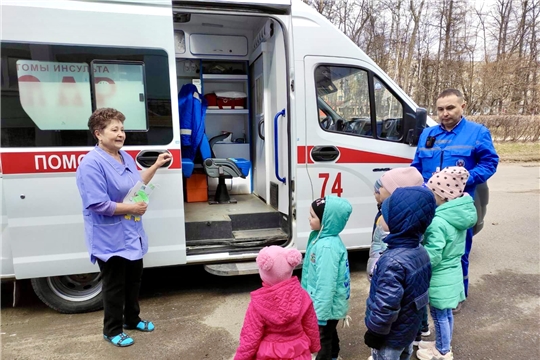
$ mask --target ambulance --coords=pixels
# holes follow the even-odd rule
[[[151,180],[155,187],[143,220],[150,244],[144,267],[201,264],[212,274],[231,275],[257,272],[253,262],[260,248],[271,244],[305,250],[310,230],[308,220],[310,202],[329,194],[346,198],[353,204],[352,216],[341,236],[348,250],[369,248],[375,209],[373,182],[389,169],[410,164],[420,132],[427,125],[436,124],[369,57],[329,21],[300,0],[97,0],[2,1],[1,76],[1,163],[2,215],[1,276],[3,280],[30,279],[38,298],[61,313],[78,313],[101,308],[101,284],[97,266],[91,263],[85,245],[81,199],[75,181],[75,171],[83,156],[96,145],[86,125],[95,108],[113,107],[126,114],[126,149],[141,170],[150,167],[161,152],[169,152],[173,158]],[[207,159],[183,159],[181,136],[192,130],[180,128],[178,93],[185,86],[194,86],[209,101],[203,124],[213,154]],[[240,173],[233,160],[242,158],[249,167]]]

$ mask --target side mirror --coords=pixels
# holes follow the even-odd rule
[[[417,108],[414,116],[410,116],[413,114],[407,114],[405,123],[406,129],[408,129],[406,142],[411,146],[416,146],[418,143],[420,135],[426,126],[427,120],[427,110],[423,108]]]

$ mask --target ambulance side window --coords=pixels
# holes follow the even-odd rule
[[[22,108],[40,130],[87,130],[87,119],[92,112],[92,99],[90,87],[90,74],[87,63],[56,62],[18,59],[16,63],[16,79],[18,83],[19,98]]]
[[[146,100],[145,77],[145,68],[143,63],[92,61],[91,65],[94,70],[94,74],[97,74],[99,69],[107,69],[108,73],[101,76],[95,75],[93,83],[94,105],[95,109],[102,108],[114,108],[123,113],[130,122],[125,122],[124,127],[126,131],[144,131],[148,130]]]
[[[87,127],[88,119],[94,109],[102,107],[115,107],[126,115],[125,127],[127,133],[125,145],[166,145],[172,141],[173,132],[168,55],[164,50],[152,49],[33,44],[2,41],[1,46],[1,140],[1,147],[46,147],[91,146],[96,144]]]
[[[372,136],[370,109],[370,102],[368,80],[368,75],[367,71],[355,68],[336,66],[325,66],[318,66],[315,72],[315,77],[319,115],[319,124],[325,130],[335,132],[339,132],[363,136]]]
[[[377,76],[373,76],[375,99],[375,109],[377,128],[377,134],[378,138],[392,140],[396,141],[401,139],[403,132],[403,106],[399,100],[395,97]]]
[[[324,131],[337,132],[355,136],[360,136],[395,141],[400,141],[403,136],[403,106],[401,102],[379,78],[371,72],[359,68],[334,65],[319,65],[315,71],[315,78],[319,120],[319,124]]]

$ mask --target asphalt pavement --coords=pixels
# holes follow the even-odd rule
[[[2,359],[210,359],[232,360],[238,343],[239,335],[249,300],[249,293],[260,286],[259,276],[219,277],[206,273],[201,266],[185,266],[145,270],[141,295],[141,316],[154,322],[157,329],[151,333],[130,332],[135,341],[133,346],[126,348],[116,348],[102,339],[102,312],[72,315],[59,314],[42,304],[33,293],[28,281],[20,281],[21,299],[18,307],[12,308],[11,284],[2,284],[1,337]],[[539,166],[534,164],[503,164],[490,182],[490,201],[484,229],[474,239],[470,271],[470,294],[461,312],[455,316],[455,327],[452,345],[455,359],[540,360],[540,213]],[[341,339],[341,355],[344,360],[366,360],[370,350],[363,344],[365,302],[368,292],[368,285],[365,274],[367,251],[350,252],[352,286],[350,314],[353,320],[348,328],[338,328]]]

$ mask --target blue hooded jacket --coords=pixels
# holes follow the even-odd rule
[[[352,206],[346,199],[334,196],[325,196],[326,203],[324,212],[321,221],[321,229],[317,231],[312,231],[309,238],[302,269],[302,286],[310,295],[319,321],[330,320],[339,320],[346,316],[349,308],[350,286],[350,274],[347,251],[338,234],[343,231],[352,212]]]
[[[195,157],[200,144],[205,134],[205,118],[207,103],[203,96],[199,93],[196,86],[192,84],[185,84],[181,89],[178,97],[181,137],[182,157],[193,161]]]
[[[434,195],[427,188],[419,187],[411,187],[399,188],[387,199],[382,203],[382,211],[383,217],[388,225],[390,234],[383,240],[388,244],[388,248],[381,256],[375,267],[366,308],[365,323],[368,329],[377,334],[385,336],[385,346],[400,348],[407,346],[415,339],[422,319],[422,310],[428,303],[428,291],[431,275],[431,268],[430,259],[427,252],[420,244],[422,236],[434,217],[436,205]]]

